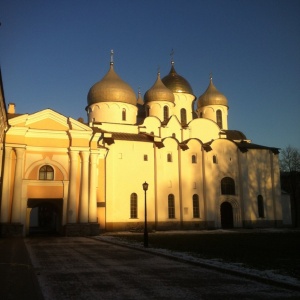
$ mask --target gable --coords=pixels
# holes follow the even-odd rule
[[[43,130],[60,131],[67,131],[71,129],[75,130],[84,131],[92,131],[89,127],[82,123],[71,118],[68,118],[50,109],[46,109],[33,114],[27,114],[19,116],[9,120],[9,124],[14,127],[25,127],[29,129]]]

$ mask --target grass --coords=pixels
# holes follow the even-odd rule
[[[198,257],[210,259],[221,259],[226,262],[242,263],[247,267],[254,268],[260,270],[274,270],[280,274],[287,275],[300,279],[300,231],[295,230],[281,231],[246,231],[218,232],[194,233],[149,233],[149,247],[166,249],[181,252],[188,252]],[[122,237],[128,241],[143,243],[143,234],[129,234],[122,234]]]

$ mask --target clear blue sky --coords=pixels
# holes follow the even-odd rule
[[[0,0],[0,58],[6,102],[14,102],[18,113],[32,113],[46,108],[50,108],[62,114],[77,119],[82,116],[86,121],[86,98],[90,87],[104,76],[109,69],[110,50],[114,49],[115,70],[137,93],[139,86],[143,95],[155,82],[158,66],[163,77],[170,71],[170,53],[173,48],[176,72],[188,79],[197,98],[207,89],[210,71],[215,85],[227,97],[229,104],[229,129],[241,130],[253,143],[282,148],[291,145],[300,149],[300,1],[283,0],[279,1],[259,0],[222,0],[218,1],[184,0],[117,0],[113,1],[87,0],[38,0]]]

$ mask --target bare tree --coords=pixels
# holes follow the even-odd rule
[[[281,170],[282,186],[290,193],[291,197],[291,201],[293,221],[296,228],[299,224],[299,217],[300,197],[299,193],[300,187],[300,150],[291,146],[288,146],[281,151],[280,158],[280,166]]]

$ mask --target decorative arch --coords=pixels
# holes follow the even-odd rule
[[[34,162],[25,172],[25,176],[24,177],[25,179],[29,179],[29,176],[33,169],[42,167],[44,165],[49,165],[52,167],[54,166],[58,168],[61,172],[64,180],[68,180],[68,174],[64,168],[61,164],[46,157],[45,159]]]

